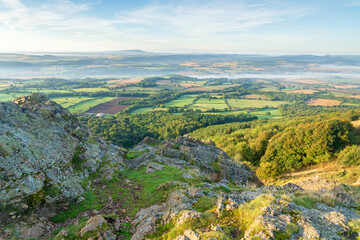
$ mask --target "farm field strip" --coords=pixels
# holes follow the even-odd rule
[[[40,89],[34,88],[25,88],[24,90],[29,92],[30,93],[35,92],[39,92],[37,91],[44,93],[70,93],[74,92],[72,90],[58,89],[44,88]]]
[[[224,99],[216,99],[200,98],[190,107],[195,108],[197,108],[202,109],[200,108],[209,109],[213,109],[211,108],[218,109],[223,109],[228,108],[227,104],[226,104]]]
[[[150,107],[146,108],[142,108],[136,109],[131,112],[131,114],[138,114],[145,113],[153,111],[166,111],[169,109],[165,108],[153,108]]]
[[[110,101],[114,99],[114,97],[98,97],[100,98],[95,98],[80,102],[68,108],[69,111],[73,113],[79,113],[84,112],[90,109],[90,108],[100,104],[103,103]]]
[[[183,106],[188,105],[192,104],[194,99],[195,99],[196,95],[183,95],[174,100],[166,103],[164,105],[168,107],[185,107]]]
[[[94,92],[105,91],[109,91],[109,89],[107,88],[101,88],[97,87],[99,88],[77,88],[71,89],[75,92]]]
[[[68,108],[77,104],[81,102],[93,99],[93,98],[82,96],[78,96],[80,97],[55,97],[50,99],[61,105],[65,108]]]
[[[119,97],[109,101],[96,105],[92,107],[88,110],[85,112],[92,113],[98,113],[111,114],[115,114],[119,112],[123,112],[129,105],[119,105],[118,102],[121,101],[132,99],[136,99],[136,97]]]
[[[340,101],[328,99],[314,99],[307,101],[308,106],[309,105],[316,106],[333,106],[340,105],[341,103]]]
[[[288,102],[284,101],[278,101],[260,100],[256,100],[238,99],[228,99],[228,101],[229,105],[233,108],[262,108],[267,106],[276,108],[281,105],[284,104],[288,104]]]
[[[11,101],[18,97],[29,95],[26,93],[14,93],[6,94],[0,93],[0,102],[5,101]]]

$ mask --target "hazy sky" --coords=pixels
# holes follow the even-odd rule
[[[0,0],[0,52],[43,51],[91,51],[137,49],[149,51],[184,52],[264,53],[269,54],[360,54],[360,0],[221,0],[190,1],[184,0],[173,1],[151,0],[96,0],[92,1],[78,0]]]

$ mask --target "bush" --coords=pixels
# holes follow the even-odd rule
[[[338,163],[342,165],[348,165],[346,166],[355,165],[359,165],[360,163],[360,146],[354,145],[350,146],[348,146],[341,151],[338,156]]]

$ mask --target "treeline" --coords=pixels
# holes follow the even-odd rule
[[[162,80],[164,80],[164,78],[160,77],[154,77],[150,78],[146,78],[142,80],[138,83],[134,84],[135,86],[144,87],[156,87],[157,85],[157,81]]]
[[[145,98],[151,95],[149,93],[135,92],[125,92],[105,91],[100,91],[98,92],[81,92],[61,93],[49,93],[46,95],[50,98],[55,97],[66,97],[79,96],[98,97],[134,97]]]
[[[100,118],[88,116],[79,117],[81,122],[89,127],[95,135],[105,138],[110,142],[130,149],[132,147],[141,141],[147,136],[161,140],[169,138],[174,138],[188,133],[200,128],[206,127],[212,125],[236,122],[243,122],[255,120],[257,117],[245,114],[233,115],[220,115],[202,114],[194,112],[190,112],[179,115],[175,115],[165,112],[151,112],[147,113],[131,115],[122,113],[108,118]]]
[[[360,135],[350,122],[359,119],[360,115],[360,110],[352,110],[344,114],[334,113],[324,114],[308,117],[301,117],[289,119],[262,121],[257,121],[246,123],[234,123],[207,127],[203,129],[198,129],[189,135],[204,140],[211,139],[219,147],[229,154],[235,161],[246,162],[253,166],[257,170],[257,174],[264,179],[275,178],[287,172],[296,170],[323,162],[336,160],[339,153],[343,152],[341,161],[346,163],[357,162],[359,158],[355,157],[355,153],[360,149],[347,149],[347,146],[352,146],[358,143]]]
[[[156,94],[148,95],[148,97],[144,98],[132,99],[125,101],[123,101],[118,104],[125,105],[132,105],[123,111],[126,113],[130,113],[134,110],[141,108],[148,107],[164,107],[162,104],[169,102],[183,95],[189,94],[186,92],[177,92],[165,90],[162,90]],[[199,94],[204,92],[202,91],[198,91],[194,92],[190,92],[193,94]]]
[[[31,81],[24,82],[24,87],[29,88],[48,88],[55,89],[84,88],[91,88],[100,87],[106,85],[108,79],[103,79],[87,78],[83,79],[73,80],[54,78],[49,78],[45,79],[41,79],[40,81],[31,82]]]
[[[315,106],[304,104],[287,104],[285,105],[280,105],[278,108],[283,116],[310,116],[325,113],[335,113],[333,112],[345,113],[352,109],[356,109],[359,107],[347,105],[329,106]]]

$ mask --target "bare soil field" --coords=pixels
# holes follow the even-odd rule
[[[193,87],[198,87],[202,85],[191,83],[180,83],[179,85],[182,87],[186,88]]]
[[[118,105],[117,103],[120,101],[134,99],[136,99],[136,97],[119,97],[115,99],[108,102],[103,103],[95,106],[86,111],[88,113],[95,113],[114,114],[124,111],[129,105]]]
[[[355,88],[359,88],[359,85],[337,85],[339,86],[334,86],[335,88],[340,89],[348,89]]]
[[[333,106],[340,105],[341,103],[340,101],[327,99],[315,99],[307,101],[308,106],[309,105],[318,106]]]
[[[133,79],[126,79],[112,80],[108,81],[109,85],[109,87],[117,87],[124,86],[132,84],[138,83],[142,80],[144,79],[142,78],[135,78]]]
[[[297,93],[312,94],[317,92],[319,91],[308,89],[304,89],[300,90],[296,90],[290,91],[289,92],[293,93]]]
[[[209,89],[201,87],[192,87],[194,88],[189,88],[181,90],[181,92],[185,92],[198,91],[212,91],[212,89]]]
[[[353,95],[355,96],[350,96],[351,98],[360,99],[360,95]]]

